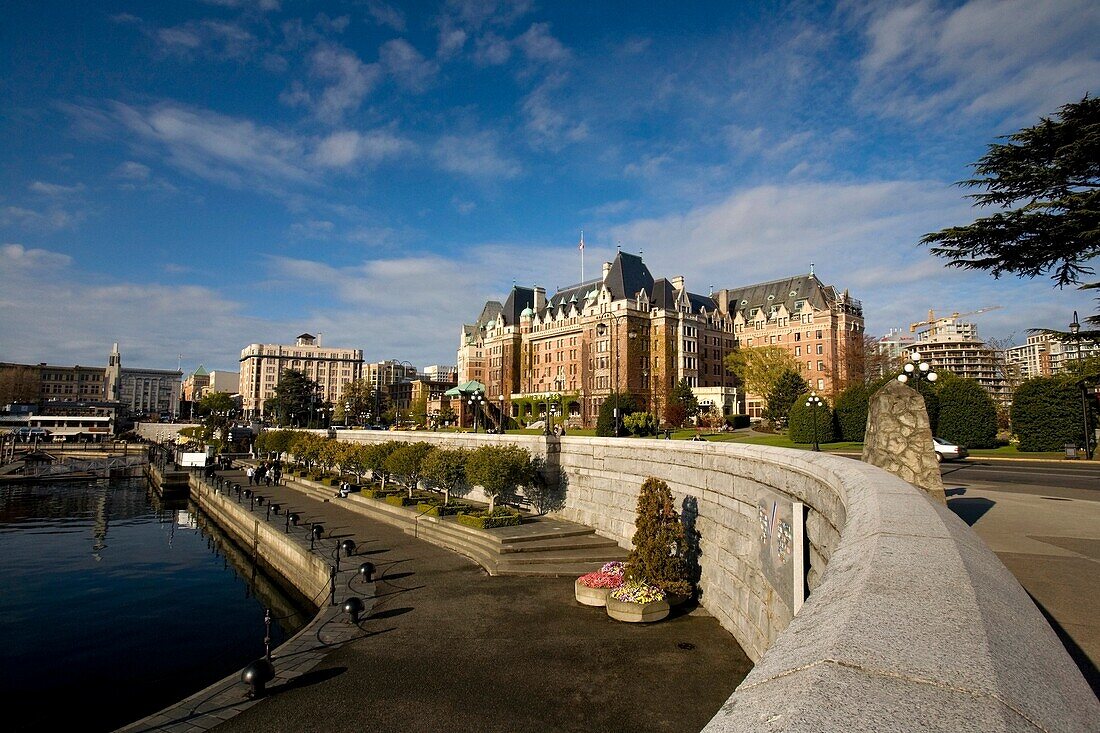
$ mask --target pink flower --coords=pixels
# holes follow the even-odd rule
[[[617,588],[622,584],[623,580],[621,575],[614,575],[600,571],[596,571],[582,576],[578,579],[581,585],[591,588],[605,588],[612,589]]]

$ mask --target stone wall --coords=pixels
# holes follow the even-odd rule
[[[421,440],[463,448],[500,442],[522,445],[567,476],[563,517],[585,523],[629,548],[638,489],[648,475],[667,481],[699,540],[700,603],[729,630],[757,665],[707,727],[708,731],[834,730],[1067,731],[1100,729],[1100,704],[1038,610],[1012,575],[964,523],[909,484],[883,470],[850,459],[813,452],[724,443],[597,438],[340,431],[340,439],[364,442]],[[768,584],[756,560],[756,502],[762,491],[772,491],[806,503],[810,596],[796,617]]]

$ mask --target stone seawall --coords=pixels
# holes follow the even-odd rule
[[[568,479],[561,516],[590,525],[629,548],[638,489],[648,475],[667,480],[682,511],[687,509],[698,537],[701,603],[738,641],[757,666],[707,727],[708,731],[874,730],[1011,731],[1087,731],[1100,729],[1100,704],[1034,604],[1008,570],[963,522],[909,484],[884,471],[850,459],[820,453],[725,443],[595,438],[341,431],[338,438],[356,442],[419,441],[466,448],[501,442],[523,445]],[[770,584],[759,562],[757,502],[767,491],[805,503],[809,598],[796,616]]]

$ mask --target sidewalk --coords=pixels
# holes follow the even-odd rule
[[[299,681],[220,725],[218,731],[326,731],[361,728],[376,731],[698,731],[710,720],[752,666],[734,640],[706,612],[685,610],[659,623],[646,626],[614,622],[600,609],[581,606],[573,598],[573,578],[490,577],[471,561],[349,510],[341,501],[307,497],[290,486],[252,488],[302,516],[302,524],[324,522],[326,548],[347,536],[357,543],[356,555],[345,563],[373,562],[378,568],[376,600],[370,617],[360,623],[365,635],[336,649]],[[243,472],[227,473],[247,488]],[[266,515],[266,505],[255,510],[260,517]]]

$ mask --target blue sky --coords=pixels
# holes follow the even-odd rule
[[[364,348],[366,359],[400,358],[420,364],[454,362],[460,326],[515,282],[557,288],[580,280],[578,233],[584,229],[586,276],[621,248],[643,255],[656,276],[684,275],[695,293],[804,273],[814,261],[818,276],[863,300],[869,333],[920,321],[930,307],[946,312],[1003,306],[977,319],[981,335],[1024,342],[1027,327],[1064,327],[1073,309],[1092,312],[1090,297],[1040,280],[1022,281],[948,269],[916,244],[920,235],[976,216],[955,185],[990,142],[1100,88],[1100,5],[1087,1],[760,3],[508,3],[486,0],[431,2],[244,0],[73,3],[8,1],[0,33],[0,361],[103,364],[114,340],[120,342],[125,365],[159,367],[235,369],[241,347],[321,332],[326,344]]]

